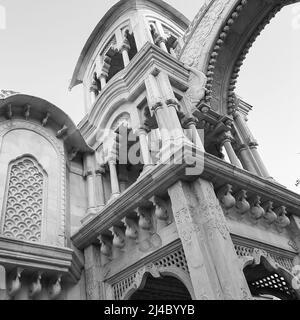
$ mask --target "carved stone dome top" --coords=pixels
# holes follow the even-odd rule
[[[167,24],[169,22],[175,26],[184,33],[190,24],[190,21],[181,13],[167,3],[161,0],[120,0],[104,15],[91,34],[83,48],[75,68],[69,87],[70,91],[75,86],[83,82],[84,82],[85,73],[90,62],[99,59],[98,49],[101,51],[105,50],[106,42],[103,49],[101,41],[105,41],[106,37],[111,38],[113,29],[118,28],[123,29],[128,27],[134,34],[138,51],[147,41],[147,33],[150,37],[150,26],[146,26],[146,20],[159,18]],[[116,39],[117,43],[120,39],[120,32]]]

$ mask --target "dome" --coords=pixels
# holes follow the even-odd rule
[[[11,90],[0,90],[0,99],[2,99],[2,100],[14,95],[18,94],[19,93]]]

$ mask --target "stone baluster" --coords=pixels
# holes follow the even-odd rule
[[[228,210],[232,208],[236,205],[236,199],[233,197],[232,192],[232,185],[228,184],[227,184],[218,190],[217,194],[218,200],[219,198],[220,203],[224,209]]]
[[[139,219],[138,223],[139,229],[139,243],[141,243],[146,240],[150,237],[151,233],[153,227],[151,214],[144,208],[138,208],[136,211],[137,215]]]
[[[157,232],[164,228],[170,224],[170,220],[166,202],[164,200],[157,196],[155,196],[150,199],[150,200],[153,204],[155,209],[155,213],[154,214],[156,218],[157,224]]]
[[[30,285],[28,294],[29,296],[29,298],[33,299],[35,298],[41,293],[42,289],[42,282],[41,284],[42,274],[43,274],[40,270],[33,275],[32,282]]]
[[[285,206],[280,206],[280,207],[274,210],[277,215],[277,218],[276,223],[280,230],[287,227],[290,223],[290,219],[287,216],[287,211]]]
[[[58,274],[60,275],[58,275],[52,279],[51,279],[48,290],[48,295],[50,300],[54,300],[58,299],[62,291],[62,287],[61,285],[62,279],[62,275]]]
[[[236,194],[235,199],[236,197],[236,205],[237,213],[241,215],[243,215],[249,211],[250,209],[250,205],[248,201],[247,200],[247,191],[245,190],[241,190]]]
[[[127,248],[129,249],[135,246],[138,242],[139,232],[139,228],[137,223],[133,218],[125,217],[122,221],[124,224],[126,228],[125,233],[125,235],[127,239]]]
[[[126,242],[125,241],[125,234],[123,230],[120,227],[114,226],[109,229],[113,236],[112,247],[112,258],[115,259],[119,258],[122,254],[125,247]]]
[[[253,200],[249,203],[251,204],[250,213],[250,217],[254,219],[254,220],[258,220],[263,217],[265,213],[263,208],[260,206],[261,202],[261,197],[257,195],[252,199]]]
[[[100,240],[101,247],[100,251],[101,255],[101,265],[104,266],[111,261],[112,257],[112,243],[110,238],[106,236],[102,235],[101,234],[98,238],[99,242]]]
[[[264,216],[263,216],[265,221],[269,224],[270,224],[274,223],[277,219],[277,215],[276,214],[273,210],[273,202],[271,201],[266,201],[262,206],[264,210]]]
[[[22,268],[18,267],[15,269],[9,274],[8,279],[7,291],[8,295],[10,298],[14,298],[20,290],[22,285],[21,282],[21,278],[22,272],[25,270]]]

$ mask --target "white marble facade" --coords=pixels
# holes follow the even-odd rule
[[[75,69],[70,86],[83,85],[86,115],[77,127],[61,109],[42,99],[4,90],[0,95],[0,299],[26,299],[105,300],[165,298],[211,300],[248,299],[298,299],[300,294],[295,282],[299,256],[299,196],[283,187],[271,177],[260,156],[258,145],[246,122],[252,107],[238,97],[234,91],[239,68],[254,40],[246,31],[261,29],[276,12],[279,0],[270,1],[262,7],[259,0],[220,0],[202,1],[202,7],[192,23],[162,0],[122,0],[112,7],[96,27],[83,49]],[[235,35],[244,37],[243,45]],[[243,19],[252,14],[256,19]],[[158,291],[165,286],[168,293]]]

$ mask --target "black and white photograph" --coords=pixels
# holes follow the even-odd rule
[[[0,0],[0,301],[32,300],[97,301],[99,318],[181,318],[200,319],[199,309],[204,301],[246,300],[258,302],[300,299],[300,65],[300,0]]]

